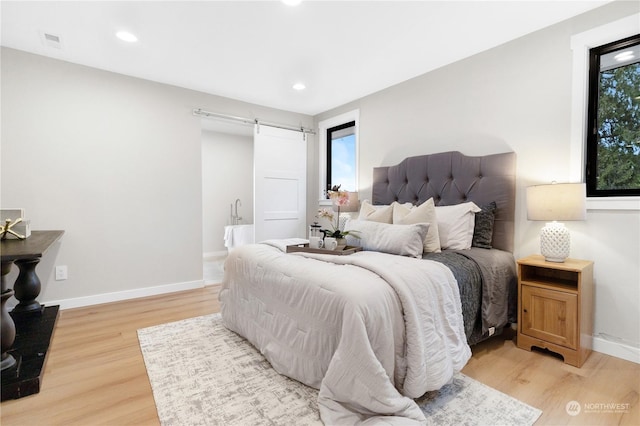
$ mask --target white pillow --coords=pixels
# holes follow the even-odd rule
[[[358,220],[367,221],[372,221],[391,224],[393,216],[393,206],[391,205],[374,206],[366,200],[362,202],[359,214]]]
[[[442,249],[449,249],[462,250],[471,248],[475,223],[475,213],[482,210],[473,202],[468,202],[460,204],[447,206],[435,206],[440,243]]]
[[[403,204],[393,203],[393,224],[402,224],[429,223],[430,225],[424,240],[424,252],[439,252],[441,251],[435,206],[432,197],[418,206],[410,207]]]
[[[347,244],[360,246],[365,250],[375,251],[418,258],[422,257],[424,237],[428,231],[429,224],[422,223],[407,225],[399,225],[389,224],[371,221],[353,220],[349,219],[345,225],[345,231],[356,231],[354,234],[360,238],[356,238],[350,235],[347,236]]]

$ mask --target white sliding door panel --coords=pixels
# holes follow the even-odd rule
[[[303,133],[256,124],[254,132],[254,205],[255,242],[259,242],[268,239],[297,237],[304,238],[306,234],[306,170],[307,156],[306,141]]]

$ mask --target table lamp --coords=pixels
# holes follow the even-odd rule
[[[560,221],[574,221],[586,219],[586,187],[584,183],[556,183],[528,187],[526,193],[527,215],[528,220],[537,221],[550,221],[541,229],[540,236],[541,253],[546,261],[562,263],[569,256],[570,248],[570,232]]]

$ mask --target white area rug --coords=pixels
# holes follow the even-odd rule
[[[317,405],[317,390],[278,374],[255,348],[245,340],[223,326],[218,313],[138,330],[139,340],[155,400],[161,424],[165,426],[210,425],[321,425]],[[452,383],[435,392],[430,392],[417,401],[431,425],[532,425],[542,412],[462,374],[457,374]]]

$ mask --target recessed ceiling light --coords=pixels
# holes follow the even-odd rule
[[[116,36],[120,39],[124,41],[132,43],[138,41],[138,38],[133,34],[129,32],[125,31],[120,31],[116,33]]]
[[[300,4],[302,0],[281,0],[283,3],[289,6],[296,6]]]
[[[304,84],[300,82],[296,83],[292,86],[294,90],[300,91],[306,89],[306,88],[305,84]]]

